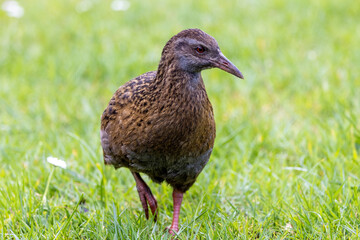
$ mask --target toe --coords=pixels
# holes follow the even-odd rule
[[[148,191],[146,195],[146,199],[150,207],[151,211],[154,216],[154,221],[157,221],[157,218],[158,214],[157,209],[158,207],[157,202],[155,198],[152,194],[151,191],[149,193]]]
[[[178,227],[170,226],[172,227],[168,227],[167,229],[170,234],[174,236],[177,235],[178,229],[179,231]]]
[[[146,195],[139,192],[139,197],[143,208],[145,213],[146,219],[149,219],[149,214],[147,202],[146,197]]]

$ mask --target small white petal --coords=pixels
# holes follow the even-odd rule
[[[291,231],[293,229],[293,225],[292,227],[291,223],[287,223],[285,226],[285,230],[287,231]]]
[[[48,157],[47,158],[47,162],[53,165],[61,168],[66,169],[67,166],[66,162],[60,159],[50,156]]]
[[[313,50],[309,51],[308,50],[307,56],[309,60],[316,60],[317,58],[317,52]]]
[[[115,11],[126,11],[130,6],[130,2],[129,2],[125,0],[116,0],[112,1],[111,5],[111,9]]]
[[[6,12],[9,17],[19,18],[23,16],[24,12],[24,11],[23,7],[16,1],[14,0],[10,0],[2,3],[2,9]]]
[[[282,169],[289,170],[294,170],[306,172],[308,171],[308,169],[299,167],[285,167]]]

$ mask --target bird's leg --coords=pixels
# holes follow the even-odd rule
[[[182,192],[178,190],[174,189],[172,196],[173,196],[173,209],[174,207],[173,218],[172,223],[170,228],[169,231],[170,234],[175,235],[175,232],[178,232],[179,228],[179,217],[181,205],[183,197],[183,192]]]
[[[152,213],[155,217],[154,216],[154,221],[158,220],[157,219],[158,212],[157,211],[157,202],[150,189],[143,179],[141,178],[140,174],[136,172],[132,172],[133,175],[136,182],[137,192],[138,190],[140,200],[142,204],[143,210],[144,208],[146,218],[149,219],[148,207],[148,203],[149,205]]]

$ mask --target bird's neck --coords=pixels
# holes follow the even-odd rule
[[[171,89],[181,91],[189,91],[189,92],[205,90],[203,81],[200,72],[195,72],[187,71],[181,68],[180,64],[175,58],[171,58],[165,59],[162,58],[158,67],[157,73],[154,82],[158,87],[162,87],[164,89]]]

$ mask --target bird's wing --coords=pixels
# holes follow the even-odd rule
[[[101,128],[100,133],[101,143],[103,150],[104,160],[105,164],[122,165],[121,161],[126,161],[127,156],[123,156],[122,148],[127,145],[125,144],[131,141],[131,129],[130,125],[133,124],[132,117],[133,119],[134,112],[137,108],[134,95],[147,86],[156,76],[156,70],[151,72],[148,72],[133,79],[118,88],[111,99],[107,107],[104,111],[101,118]]]

